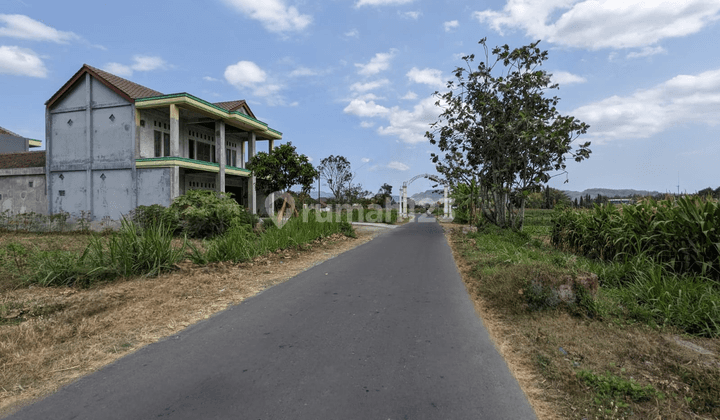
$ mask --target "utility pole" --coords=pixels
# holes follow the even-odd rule
[[[677,184],[678,192],[678,197],[680,193],[680,191],[679,186],[680,188],[679,181],[679,170],[678,172],[678,186]]]

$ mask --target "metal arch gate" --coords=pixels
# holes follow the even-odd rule
[[[429,174],[425,173],[426,174],[420,174],[413,177],[409,180],[404,182],[401,190],[400,209],[400,215],[404,218],[408,217],[407,194],[407,186],[419,178],[426,178],[444,186],[443,213],[443,218],[448,218],[450,215],[450,207],[448,197],[448,187],[447,183],[436,175]]]

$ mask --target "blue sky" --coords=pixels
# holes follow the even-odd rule
[[[44,104],[85,62],[164,93],[187,92],[211,102],[246,99],[258,118],[278,130],[315,164],[331,154],[347,156],[357,179],[367,190],[376,191],[385,181],[396,187],[417,174],[435,172],[429,154],[437,150],[422,136],[439,113],[431,93],[442,89],[463,55],[482,52],[477,41],[486,36],[490,46],[506,44],[516,48],[541,39],[540,47],[550,52],[544,67],[559,82],[560,113],[577,117],[592,127],[579,141],[592,141],[590,159],[579,164],[569,162],[569,183],[563,184],[565,175],[554,178],[550,185],[561,189],[618,188],[676,191],[679,172],[681,190],[694,191],[720,183],[720,0],[624,1],[582,0],[435,1],[423,0],[281,0],[133,1],[121,2],[2,0],[0,15],[0,126],[32,138],[44,140]],[[420,180],[411,185],[410,194],[430,188],[431,181]]]

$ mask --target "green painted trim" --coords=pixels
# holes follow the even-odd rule
[[[216,105],[215,105],[193,95],[184,92],[180,93],[142,98],[135,99],[136,103],[141,102],[148,102],[158,100],[163,100],[177,98],[187,98],[212,108],[228,115],[228,116],[235,115],[260,125],[267,130],[282,136],[280,131],[270,128],[267,123],[261,121],[239,111],[229,111]]]
[[[37,140],[29,139],[29,147],[41,147],[42,143],[40,140]]]
[[[209,172],[218,173],[219,171],[219,164],[181,157],[158,157],[156,158],[150,158],[136,159],[136,167],[143,168],[180,166],[184,168],[201,170]],[[238,168],[230,166],[226,166],[225,169],[226,174],[242,176],[247,177],[251,175],[251,171],[242,168]]]

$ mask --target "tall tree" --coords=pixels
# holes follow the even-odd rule
[[[289,142],[276,147],[270,153],[260,152],[251,158],[247,165],[247,169],[251,170],[256,178],[256,188],[266,195],[279,191],[288,192],[293,185],[300,185],[302,192],[308,194],[314,181],[318,177],[318,172],[304,154],[298,154],[294,146]],[[278,214],[278,224],[280,224],[287,202],[287,194],[285,196],[281,210]]]
[[[536,48],[540,41],[512,50],[506,45],[492,49],[492,61],[485,40],[478,42],[484,47],[485,58],[473,69],[474,54],[463,58],[467,67],[458,67],[454,73],[456,80],[447,82],[448,92],[436,95],[439,99],[436,104],[444,109],[426,135],[432,144],[437,144],[443,155],[431,155],[438,170],[451,182],[468,182],[468,177],[479,177],[483,215],[498,226],[521,229],[524,216],[525,197],[550,179],[552,171],[564,170],[566,155],[571,155],[577,162],[589,157],[589,142],[582,144],[573,152],[570,144],[590,127],[571,116],[561,116],[557,110],[558,97],[545,98],[545,90],[558,88],[558,84],[550,84],[550,74],[538,69],[547,58],[547,52]],[[519,201],[519,210],[513,203]],[[512,195],[517,195],[518,200],[513,200]]]
[[[350,162],[343,156],[332,156],[322,159],[318,168],[321,177],[325,179],[336,200],[341,201],[344,197],[352,185],[352,181],[354,176],[350,169]]]

